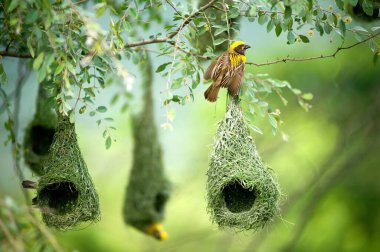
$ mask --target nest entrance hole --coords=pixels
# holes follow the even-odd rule
[[[37,125],[32,127],[31,131],[32,147],[33,152],[39,155],[45,155],[48,153],[50,146],[52,143],[55,130],[54,128],[46,127],[39,125]]]
[[[222,192],[224,197],[224,199],[227,209],[234,213],[238,213],[248,211],[251,209],[256,199],[256,190],[254,189],[247,189],[242,186],[240,182],[236,181],[233,182],[228,184],[224,187]]]
[[[154,207],[155,211],[159,213],[163,213],[164,212],[165,204],[168,199],[167,195],[163,193],[159,193],[155,196]]]
[[[40,202],[43,202],[45,208],[45,206],[61,214],[69,212],[74,208],[77,202],[79,197],[79,193],[75,185],[71,182],[66,181],[64,182],[58,182],[50,184],[44,187],[41,191],[40,195],[38,196]]]

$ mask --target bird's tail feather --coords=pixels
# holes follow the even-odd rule
[[[211,102],[215,102],[217,100],[218,94],[220,87],[220,86],[215,87],[214,85],[210,85],[210,87],[205,91],[204,95],[205,99]]]

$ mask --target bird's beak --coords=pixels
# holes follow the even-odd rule
[[[252,47],[248,45],[244,45],[244,49],[246,50]]]

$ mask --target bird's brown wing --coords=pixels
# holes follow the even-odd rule
[[[207,80],[211,79],[212,74],[213,70],[214,69],[217,62],[217,59],[213,61],[206,70],[204,74],[204,79]]]
[[[226,67],[228,63],[229,65],[228,53],[223,53],[215,60],[214,60],[206,70],[204,74],[204,79],[206,80],[213,79],[214,81],[217,79],[221,72],[221,71],[225,65]]]
[[[231,96],[235,96],[238,95],[244,74],[244,63],[241,62],[237,68],[238,69],[235,69],[234,73],[228,86],[228,91]]]

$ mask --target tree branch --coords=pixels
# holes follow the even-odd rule
[[[32,56],[28,53],[19,53],[10,51],[6,51],[6,50],[4,51],[0,51],[0,56],[7,57],[25,58],[32,58]]]
[[[346,47],[338,47],[332,54],[316,56],[303,58],[293,58],[288,56],[288,57],[264,63],[246,62],[246,65],[254,65],[259,67],[262,66],[271,65],[279,63],[285,63],[289,61],[308,61],[317,59],[330,58],[334,58],[340,51],[350,49],[366,42],[369,40],[374,38],[380,35],[380,32],[373,34],[367,38],[363,40]]]
[[[193,18],[197,16],[202,12],[212,6],[213,3],[217,1],[218,0],[212,0],[206,4],[186,18],[177,28],[176,30],[171,33],[166,37],[150,39],[148,40],[144,40],[133,42],[128,43],[125,47],[127,48],[145,45],[149,44],[160,43],[168,42],[182,30],[186,25],[190,23]]]

